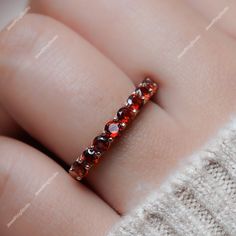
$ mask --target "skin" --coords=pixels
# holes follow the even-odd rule
[[[123,215],[128,213],[167,178],[177,167],[179,163],[205,143],[235,113],[236,65],[236,46],[233,14],[224,17],[209,30],[205,30],[211,19],[219,14],[221,5],[212,10],[213,1],[141,0],[118,1],[50,0],[32,1],[34,14],[28,14],[9,31],[1,31],[0,36],[0,100],[5,110],[18,124],[59,158],[69,165],[102,129],[105,122],[110,119],[145,75],[150,75],[160,86],[160,90],[152,102],[148,104],[119,142],[108,152],[100,165],[90,173],[85,186],[74,181],[61,167],[44,154],[23,143],[2,137],[0,141],[1,162],[0,169],[1,180],[0,185],[0,235],[25,235],[31,233],[35,235],[104,235]],[[5,226],[17,212],[30,200],[33,204],[9,229]],[[35,192],[55,172],[59,173],[52,182],[39,196],[33,198]],[[201,39],[179,59],[178,56],[199,33]],[[38,58],[34,57],[56,35],[58,39]],[[225,2],[233,12],[236,6],[221,0],[223,6]]]
[[[5,136],[14,137],[20,137],[21,131],[21,129],[8,113],[6,111],[2,106],[0,109],[0,134]]]

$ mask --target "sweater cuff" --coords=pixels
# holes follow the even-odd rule
[[[199,152],[193,155],[188,161],[184,167],[180,169],[177,173],[164,183],[162,187],[133,212],[129,215],[124,217],[122,221],[109,233],[109,236],[162,236],[166,235],[170,236],[174,235],[193,236],[211,236],[236,235],[236,119],[220,132],[215,140],[214,140]]]

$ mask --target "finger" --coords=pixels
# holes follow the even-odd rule
[[[0,107],[0,135],[3,135],[11,137],[17,137],[21,136],[23,131],[21,129],[12,118],[12,117],[9,116],[3,107]]]
[[[0,107],[0,135],[3,135],[11,137],[19,138],[22,134],[23,133],[21,129],[5,110],[1,105]],[[10,2],[1,2],[0,17],[0,30],[2,30],[17,13],[16,12],[23,8],[24,3],[18,1],[14,3],[15,8],[12,8],[11,4],[8,3]]]
[[[57,22],[44,16],[26,15],[12,31],[3,33],[0,37],[1,62],[0,67],[8,76],[0,84],[0,97],[11,114],[26,130],[43,143],[70,165],[91,142],[96,135],[100,134],[106,122],[113,117],[118,108],[120,108],[134,88],[128,77],[89,44],[76,34]],[[175,133],[180,130],[169,115],[152,102],[150,102],[143,113],[138,118],[124,138],[123,145],[117,145],[105,160],[98,166],[89,180],[91,185],[104,199],[121,212],[125,211],[134,203],[132,199],[141,200],[135,196],[141,179],[148,182],[151,178],[156,185],[168,173],[177,161],[172,154],[179,143]],[[58,39],[36,60],[34,55],[39,52],[43,46],[55,36],[58,35]],[[156,166],[155,170],[147,169],[151,162]],[[171,143],[171,148],[167,148],[163,143]],[[141,189],[138,197],[143,197]],[[147,139],[152,140],[147,143]],[[144,193],[149,194],[149,190]]]
[[[73,235],[97,235],[101,236],[106,234],[109,229],[119,218],[108,206],[93,193],[81,185],[77,185],[67,174],[64,170],[44,155],[32,148],[22,143],[9,139],[0,137],[0,151],[1,155],[0,164],[0,190],[0,234],[6,236],[41,235],[62,235],[66,236]]]
[[[136,1],[95,1],[72,0],[65,2],[61,0],[50,1],[40,0],[32,2],[39,11],[57,18],[76,30],[109,57],[135,81],[140,81],[143,75],[148,72],[156,78],[162,87],[159,93],[158,102],[174,119],[178,121],[197,137],[193,141],[205,139],[217,127],[228,119],[228,114],[236,110],[233,102],[235,95],[235,47],[235,41],[219,31],[213,26],[210,30],[206,30],[209,22],[205,20],[183,1],[174,0],[160,1],[153,0],[149,1],[140,0]],[[198,100],[204,97],[204,103]],[[204,130],[201,134],[198,130]],[[211,106],[213,100],[215,105]]]
[[[199,0],[201,1],[193,0],[187,0],[187,2],[204,16],[206,17],[209,22],[209,24],[213,24],[220,27],[220,28],[234,37],[236,37],[236,26],[235,17],[236,9],[236,5],[235,1],[219,0],[221,1],[209,0]]]

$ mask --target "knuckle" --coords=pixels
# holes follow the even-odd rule
[[[35,14],[30,13],[24,16],[16,22],[9,28],[4,29],[0,34],[0,72],[2,76],[1,82],[16,77],[20,71],[30,67],[32,64],[37,54],[43,46],[50,38],[53,33],[53,30],[55,27],[53,20],[46,16]]]

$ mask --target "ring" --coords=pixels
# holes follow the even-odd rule
[[[120,136],[127,126],[136,116],[139,112],[143,105],[147,103],[156,92],[157,92],[158,88],[157,84],[149,78],[145,78],[128,98],[126,102],[125,106],[119,109],[114,119],[106,123],[104,130],[99,136],[95,137],[91,146],[87,148],[71,166],[69,172],[72,177],[79,181],[88,175],[89,170],[98,163],[103,155],[110,147],[112,143],[116,138]]]

